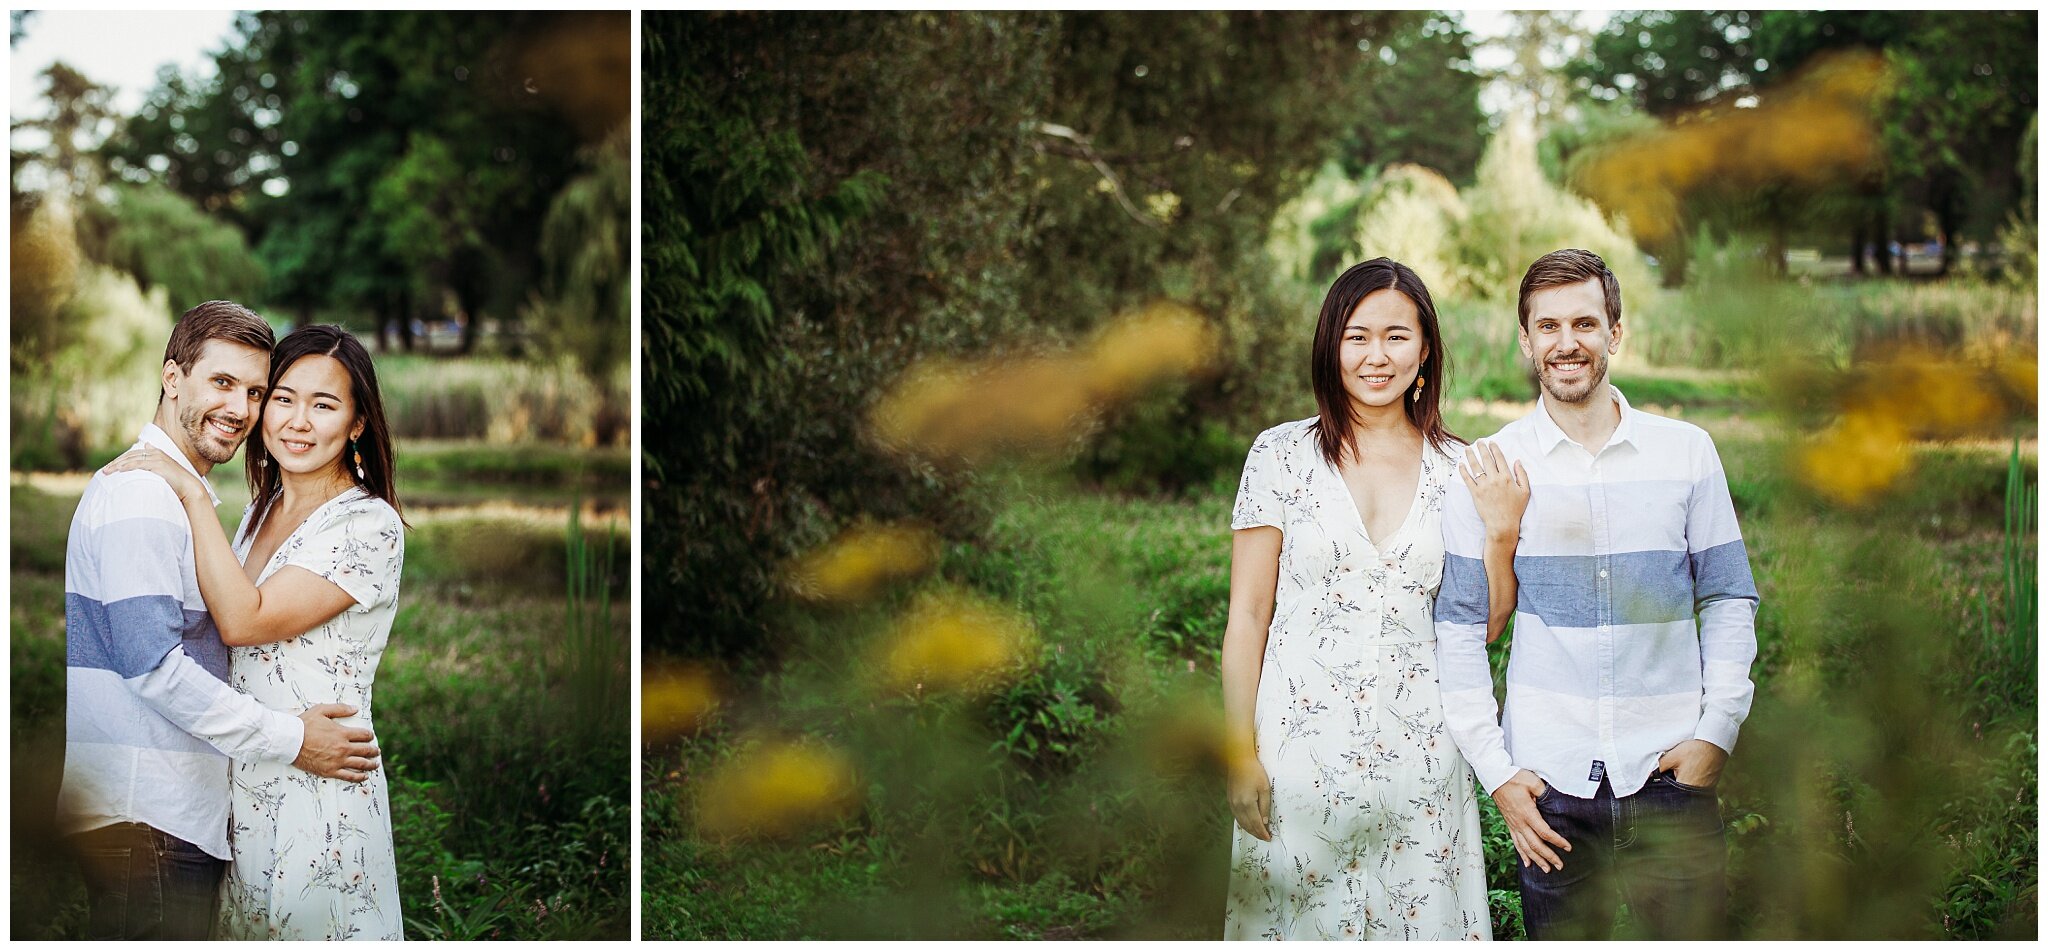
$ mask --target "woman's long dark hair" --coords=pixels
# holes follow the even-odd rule
[[[1345,326],[1363,298],[1379,290],[1394,289],[1408,298],[1416,308],[1427,353],[1416,377],[1423,385],[1419,398],[1411,399],[1412,389],[1400,397],[1406,414],[1432,448],[1448,452],[1450,442],[1457,438],[1445,428],[1440,405],[1449,371],[1449,354],[1443,344],[1433,301],[1425,285],[1411,268],[1381,256],[1352,266],[1335,280],[1323,303],[1311,351],[1311,380],[1320,415],[1316,428],[1319,448],[1325,460],[1335,467],[1353,452],[1357,414],[1341,376],[1340,355]]]
[[[337,461],[353,483],[371,495],[384,500],[403,515],[395,490],[395,473],[392,443],[371,356],[358,340],[340,328],[329,325],[312,325],[295,330],[280,340],[272,354],[268,385],[274,389],[288,369],[298,360],[313,355],[331,356],[343,365],[349,377],[356,419],[364,424],[363,431],[354,442],[361,459],[362,476],[356,475],[354,462],[346,448]],[[254,531],[281,494],[281,475],[277,466],[271,464],[259,424],[258,438],[249,441],[246,470],[254,504],[243,531]]]

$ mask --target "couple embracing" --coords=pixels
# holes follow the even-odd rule
[[[90,479],[70,526],[66,557],[67,735],[57,818],[85,873],[90,938],[402,938],[389,804],[371,720],[373,678],[396,612],[405,529],[395,499],[392,446],[369,354],[356,339],[334,327],[303,327],[278,342],[264,319],[232,302],[212,300],[181,316],[166,347],[157,413],[131,450]],[[253,500],[232,540],[221,527],[208,471],[229,460],[250,435],[247,470]]]
[[[1534,409],[1477,447],[1465,447],[1445,429],[1439,405],[1448,361],[1430,293],[1411,269],[1381,257],[1352,267],[1328,291],[1310,354],[1319,416],[1266,430],[1250,450],[1234,511],[1230,609],[1222,660],[1225,715],[1243,756],[1228,781],[1235,832],[1225,929],[1227,938],[1486,940],[1492,936],[1474,776],[1499,805],[1519,860],[1523,919],[1531,938],[1607,937],[1621,901],[1644,932],[1665,939],[1726,936],[1725,842],[1714,787],[1750,706],[1756,593],[1719,456],[1703,429],[1632,408],[1606,376],[1622,335],[1621,288],[1601,258],[1584,250],[1560,250],[1537,259],[1519,285],[1520,349],[1534,364],[1543,395]],[[1514,619],[1503,712],[1497,710],[1485,647]]]

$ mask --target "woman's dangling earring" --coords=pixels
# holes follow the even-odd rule
[[[268,464],[268,460],[266,456],[257,460],[257,464],[259,468],[267,468]]]
[[[1411,395],[1411,402],[1419,402],[1423,389],[1426,384],[1426,380],[1418,375],[1415,383],[1415,387]]]
[[[367,480],[362,465],[362,459],[357,442],[352,439],[351,446],[353,454],[354,468],[355,475],[359,481]]]

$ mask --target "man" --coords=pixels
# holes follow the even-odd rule
[[[356,711],[343,704],[324,704],[294,715],[268,709],[226,685],[228,657],[197,587],[190,524],[173,490],[159,477],[140,471],[92,477],[70,524],[66,559],[67,745],[57,820],[81,858],[89,901],[88,938],[205,939],[211,929],[219,883],[229,857],[229,757],[260,757],[286,761],[317,775],[360,782],[377,763],[371,732],[332,722]],[[233,303],[213,300],[182,315],[168,342],[156,417],[139,436],[201,477],[233,455],[256,424],[268,375],[273,332],[260,317]]]
[[[1532,938],[1606,937],[1622,900],[1647,934],[1668,938],[1718,938],[1726,932],[1725,844],[1714,787],[1751,704],[1757,596],[1718,454],[1709,436],[1696,426],[1634,410],[1607,380],[1608,360],[1623,338],[1619,284],[1597,254],[1561,249],[1531,265],[1519,288],[1520,348],[1534,363],[1543,394],[1537,408],[1493,437],[1507,459],[1525,462],[1531,493],[1514,562],[1518,592],[1504,716],[1498,723],[1485,647],[1487,583],[1481,560],[1486,534],[1466,485],[1454,482],[1446,496],[1443,526],[1447,556],[1436,611],[1440,674],[1448,729],[1505,818],[1518,853],[1525,925]]]

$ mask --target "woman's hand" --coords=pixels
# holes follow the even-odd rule
[[[1236,823],[1249,834],[1264,841],[1272,841],[1268,826],[1271,809],[1271,785],[1268,775],[1255,755],[1247,755],[1239,758],[1229,771],[1227,782],[1227,798]]]
[[[1496,444],[1483,442],[1466,448],[1466,464],[1460,467],[1460,475],[1472,493],[1476,507],[1490,537],[1518,538],[1520,522],[1531,498],[1529,479],[1521,463],[1517,460],[1511,471]]]
[[[163,478],[171,487],[182,502],[189,502],[197,495],[204,495],[205,489],[201,480],[168,456],[165,452],[148,445],[143,445],[128,451],[100,470],[107,474],[138,470],[151,472]]]

